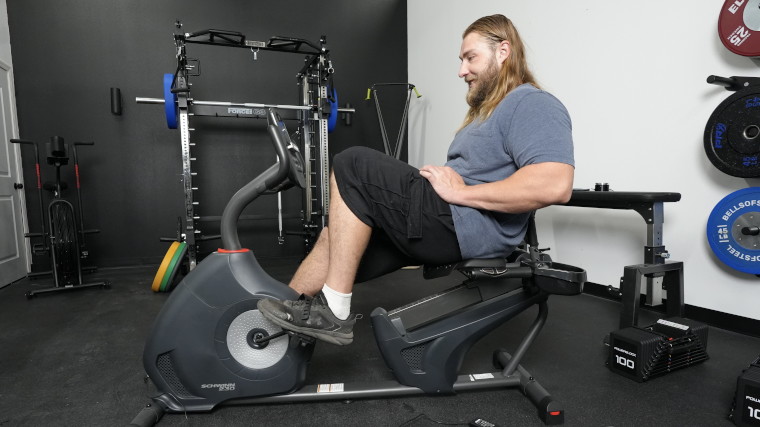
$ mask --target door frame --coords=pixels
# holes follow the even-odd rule
[[[11,138],[19,138],[17,109],[15,93],[15,83],[13,67],[4,61],[0,59],[0,69],[7,72],[8,85],[9,91],[8,96],[11,122],[9,122]],[[9,155],[15,157],[15,174],[17,182],[24,182],[23,168],[20,144],[10,144]],[[26,205],[26,193],[24,189],[18,191],[18,198],[20,205],[20,212],[21,230],[22,236],[25,236],[29,231],[28,217]],[[24,262],[27,274],[31,271],[31,247],[28,239],[24,237],[21,255],[24,259]],[[26,182],[24,186],[26,189]]]

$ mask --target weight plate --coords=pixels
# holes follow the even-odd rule
[[[172,291],[177,284],[177,279],[176,277],[179,271],[183,270],[183,268],[185,257],[188,251],[187,243],[182,242],[183,247],[180,249],[180,253],[178,261],[176,265],[171,274],[171,277],[168,282],[166,292]],[[186,274],[186,270],[184,273]]]
[[[161,263],[152,283],[152,287],[151,287],[154,292],[159,292],[162,281],[169,266],[178,248],[179,248],[180,242],[174,240],[170,246],[165,255]]]
[[[164,88],[164,106],[168,129],[177,129],[177,119],[178,115],[177,106],[177,98],[176,94],[172,93],[171,89],[173,81],[173,74],[164,74],[163,84]]]
[[[760,56],[760,15],[760,0],[726,0],[720,12],[718,24],[718,31],[721,41],[727,49],[736,54],[749,57],[756,57]]]
[[[738,177],[760,177],[760,93],[755,92],[758,88],[737,91],[725,100],[714,110],[707,123],[704,134],[704,149],[709,159],[715,167],[727,174]]]
[[[750,187],[729,194],[716,205],[709,216],[706,230],[709,244],[712,250],[721,262],[736,270],[752,274],[760,274],[760,187]]]
[[[182,260],[185,255],[187,251],[187,242],[181,242],[176,251],[165,273],[160,286],[160,292],[168,292],[173,288],[172,284],[181,265]]]
[[[338,100],[337,93],[336,89],[333,87],[327,90],[332,90],[332,99],[333,100],[329,101],[331,107],[331,111],[328,117],[328,131],[329,133],[333,132],[335,128],[337,123],[338,113]]]
[[[289,341],[287,337],[279,337],[267,342],[263,345],[258,345],[252,341],[259,337],[265,337],[281,331],[281,329],[267,319],[257,310],[249,310],[240,314],[231,322],[226,335],[227,348],[231,356],[240,364],[251,369],[264,369],[274,365],[282,359],[288,349]]]

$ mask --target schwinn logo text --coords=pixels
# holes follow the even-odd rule
[[[221,392],[228,391],[234,391],[235,389],[235,383],[228,383],[226,384],[203,384],[201,385],[201,389],[219,389],[217,390]]]

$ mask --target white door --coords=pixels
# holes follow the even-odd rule
[[[10,67],[0,61],[0,287],[4,287],[16,280],[25,276],[28,270],[27,252],[25,238],[24,194],[22,189],[17,188],[17,184],[21,183],[20,147],[16,144],[10,144],[9,139],[16,137],[17,132],[14,96],[12,90],[12,75]]]

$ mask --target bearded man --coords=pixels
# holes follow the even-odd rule
[[[523,239],[531,212],[548,205],[566,203],[572,194],[574,170],[573,144],[570,118],[563,104],[550,94],[540,89],[527,65],[524,45],[513,23],[501,14],[479,18],[464,31],[461,47],[459,76],[468,85],[467,100],[470,108],[448,151],[448,160],[444,166],[427,165],[418,169],[377,151],[364,147],[353,147],[334,156],[330,185],[329,226],[323,229],[313,249],[299,267],[289,285],[303,295],[296,301],[260,300],[258,307],[262,314],[280,327],[340,345],[352,343],[356,315],[349,312],[353,285],[409,265],[449,263],[472,258],[507,257]]]

